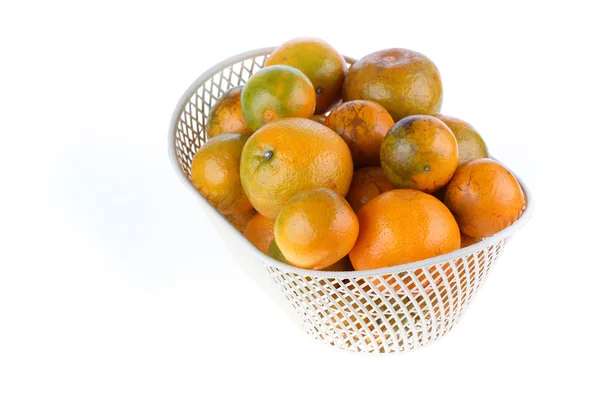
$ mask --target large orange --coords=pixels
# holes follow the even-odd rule
[[[296,68],[306,75],[313,85],[316,93],[316,102],[315,113],[320,114],[327,112],[333,106],[340,101],[343,83],[347,70],[347,66],[343,57],[331,46],[323,40],[310,38],[302,38],[289,41],[277,48],[269,57],[266,62],[265,66],[280,65],[287,65]]]
[[[459,166],[471,160],[481,158],[487,158],[488,156],[487,146],[480,135],[471,124],[457,118],[441,115],[436,115],[436,117],[447,125],[451,130],[455,136],[458,144],[458,164]]]
[[[395,188],[391,182],[386,178],[381,167],[366,167],[355,170],[350,187],[345,199],[347,200],[356,213],[359,209],[370,200],[383,193],[394,189]]]
[[[239,86],[231,89],[224,93],[215,103],[210,110],[207,121],[205,131],[209,139],[222,133],[245,133],[249,134],[253,132],[246,124],[243,118],[240,100],[243,87]]]
[[[455,216],[461,230],[465,234],[474,238],[482,238],[494,235],[512,224],[520,217],[525,205],[525,196],[515,176],[501,164],[494,160],[484,158],[470,161],[458,168],[446,188],[444,202]]]
[[[313,114],[315,109],[316,96],[315,91],[309,79],[297,69],[289,66],[277,65],[261,69],[251,76],[242,91],[241,98],[242,113],[246,124],[254,131],[266,124],[283,118],[292,117],[310,118]]]
[[[352,179],[353,167],[350,151],[341,137],[327,127],[309,119],[297,118],[288,118],[268,124],[253,134],[245,145],[241,159],[241,179],[244,190],[255,209],[263,215],[274,220],[283,206],[294,196],[302,191],[324,187],[331,189],[345,197]]]
[[[196,189],[221,213],[227,215],[245,212],[253,208],[244,191],[240,179],[240,162],[243,148],[250,135],[235,133],[227,133],[216,136],[205,142],[195,155],[191,167],[191,180]]]
[[[457,224],[450,211],[442,202],[430,195],[419,191],[407,189],[398,189],[381,194],[364,205],[360,210],[358,214],[360,229],[358,240],[349,255],[355,270],[367,270],[387,267],[422,260],[451,252],[460,248],[460,232]]]
[[[244,231],[244,236],[262,252],[268,254],[270,245],[273,240],[273,235],[274,221],[263,216],[257,213],[250,220]]]
[[[355,244],[359,229],[357,217],[345,199],[337,193],[329,189],[320,188],[299,193],[290,200],[281,210],[275,222],[274,233],[276,243],[284,257],[293,265],[301,268],[312,269],[321,269],[332,265],[346,256]]]
[[[349,70],[343,88],[343,100],[347,101],[360,99],[376,101],[387,109],[396,122],[409,115],[422,114],[432,115],[439,113],[442,103],[442,85],[439,71],[430,59],[420,53],[405,49],[388,49],[369,54],[352,65]]]
[[[381,164],[386,176],[396,187],[419,190],[431,193],[441,188],[449,181],[457,167],[458,161],[458,144],[451,130],[442,122],[434,117],[422,115],[417,115],[403,118],[393,126],[387,134],[381,147]]]
[[[352,154],[353,159],[355,166],[380,166],[380,148],[386,134],[390,128],[394,125],[394,121],[387,111],[380,105],[372,101],[356,100],[341,104],[332,110],[324,124],[339,134],[345,141],[348,145]]]

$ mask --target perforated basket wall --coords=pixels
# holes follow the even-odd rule
[[[325,272],[304,270],[282,264],[262,254],[247,243],[244,237],[221,217],[215,220],[221,232],[226,231],[226,241],[239,241],[229,248],[243,254],[239,258],[243,268],[246,264],[257,266],[270,277],[262,283],[265,287],[274,284],[294,311],[291,315],[307,333],[322,342],[345,350],[374,353],[392,353],[414,349],[430,343],[444,335],[456,324],[475,295],[503,250],[509,238],[531,215],[530,193],[523,184],[529,203],[519,221],[504,231],[475,245],[435,259],[373,271],[349,272]],[[169,134],[171,159],[189,187],[190,169],[193,156],[206,140],[204,129],[211,106],[227,89],[244,84],[253,73],[262,67],[272,47],[249,52],[231,58],[213,67],[194,82],[181,99],[174,113]],[[211,208],[206,201],[202,201],[206,208]]]

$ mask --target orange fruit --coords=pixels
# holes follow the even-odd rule
[[[462,233],[461,234],[461,248],[464,248],[470,246],[479,242],[483,240],[483,238],[474,238],[469,236]]]
[[[380,148],[386,134],[390,128],[394,125],[394,121],[387,111],[380,105],[372,101],[356,100],[341,104],[332,110],[324,124],[339,134],[345,141],[349,147],[352,154],[353,160],[356,166],[380,165]]]
[[[249,128],[255,131],[266,124],[283,118],[292,117],[310,118],[314,113],[316,99],[315,91],[309,79],[297,69],[292,67],[278,65],[261,69],[250,77],[242,91],[241,102],[243,117]]]
[[[225,216],[228,221],[241,233],[243,233],[251,218],[256,214],[256,210],[253,209],[240,213]]]
[[[319,114],[316,114],[312,116],[311,115],[310,119],[319,123],[324,124],[327,118],[327,116]]]
[[[482,138],[472,125],[459,119],[442,115],[436,115],[436,117],[447,125],[453,133],[458,143],[458,164],[459,166],[471,160],[481,158],[487,158],[488,154],[487,147]]]
[[[352,65],[349,70],[343,86],[343,101],[347,101],[360,99],[376,101],[384,107],[396,121],[410,115],[422,114],[431,115],[439,113],[442,103],[442,85],[439,71],[432,61],[425,56],[417,52],[405,49],[388,49],[369,54]]]
[[[331,46],[323,40],[307,38],[302,38],[289,41],[280,46],[270,55],[265,64],[266,66],[279,65],[285,65],[297,68],[308,77],[314,87],[316,95],[316,102],[315,113],[320,114],[325,113],[341,100],[342,87],[347,71],[347,65],[343,57]]]
[[[496,161],[485,158],[470,161],[458,168],[446,188],[444,202],[455,216],[461,230],[465,234],[474,238],[482,238],[491,236],[511,225],[519,218],[525,206],[525,197],[519,183],[513,174],[506,168]]]
[[[360,231],[358,239],[354,247],[349,254],[352,264],[356,270],[367,270],[388,267],[421,260],[451,252],[460,248],[460,233],[457,223],[448,208],[436,198],[430,195],[419,191],[407,189],[396,189],[382,194],[371,200],[360,209],[358,216]]]
[[[353,268],[348,256],[347,256],[329,266],[321,269],[323,271],[353,271]],[[277,260],[286,264],[290,264],[285,257],[281,252],[274,239],[269,247],[268,255]]]
[[[312,269],[321,269],[332,265],[346,256],[355,244],[359,230],[357,217],[345,199],[333,190],[320,188],[299,193],[290,200],[281,210],[275,222],[274,233],[276,242],[283,256],[293,265],[301,268]]]
[[[256,247],[265,254],[268,254],[270,245],[273,240],[273,235],[274,221],[267,218],[257,213],[250,220],[244,231],[244,236]]]
[[[195,155],[192,161],[191,170],[191,179],[194,186],[220,213],[227,215],[241,213],[253,209],[251,204],[243,190],[240,178],[240,161],[243,148],[250,135],[235,133],[226,133],[214,137],[205,142]]]
[[[242,87],[238,86],[229,90],[222,95],[211,108],[209,113],[205,129],[207,136],[209,139],[222,133],[253,133],[246,124],[243,118],[240,99],[241,97]]]
[[[415,189],[431,193],[441,188],[449,181],[457,167],[458,161],[458,147],[457,142],[451,130],[442,122],[434,117],[422,115],[416,115],[402,119],[393,126],[386,136],[381,148],[381,164],[387,178],[398,188]]]
[[[241,159],[241,179],[244,190],[255,209],[263,215],[274,220],[281,209],[292,197],[301,192],[322,187],[331,189],[345,197],[352,179],[353,169],[350,151],[341,137],[327,127],[309,119],[297,118],[288,118],[268,124],[253,134],[245,145]]]
[[[349,190],[346,196],[346,199],[357,214],[360,208],[370,200],[382,193],[395,189],[395,188],[385,176],[382,167],[366,167],[355,170]]]

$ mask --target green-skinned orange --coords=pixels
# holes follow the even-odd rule
[[[484,158],[488,158],[488,152],[486,144],[480,135],[471,124],[457,118],[441,115],[434,116],[439,119],[449,127],[455,136],[458,143],[459,151],[458,157],[459,155],[458,166],[462,165],[469,161],[476,159]]]

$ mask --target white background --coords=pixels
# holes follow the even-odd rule
[[[598,398],[598,330],[599,302],[598,217],[600,65],[598,61],[598,14],[583,2],[498,2],[356,2],[242,2],[188,2],[17,2],[1,2],[0,20],[0,399],[354,399]],[[493,154],[522,176],[536,196],[536,211],[530,224],[517,234],[460,324],[440,342],[416,352],[385,357],[362,356],[330,350],[299,331],[234,262],[194,198],[178,180],[168,161],[166,135],[171,112],[187,86],[208,67],[238,52],[281,43],[297,36],[320,36],[343,53],[355,57],[388,47],[406,47],[427,54],[440,68],[445,89],[443,113],[468,120],[483,134]]]

